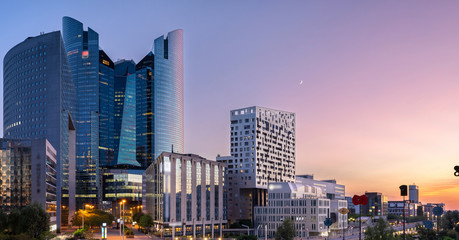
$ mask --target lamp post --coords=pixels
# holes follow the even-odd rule
[[[250,230],[249,226],[248,226],[241,224],[242,227],[246,227],[248,230],[247,229],[248,233],[247,231],[248,235],[250,235]]]
[[[84,216],[86,208],[87,207],[89,207],[91,210],[93,207],[93,206],[89,204],[85,204],[83,209],[82,212],[82,229],[84,229]]]
[[[121,218],[120,223],[120,238],[122,235],[122,239],[124,240],[124,207],[126,200],[123,199],[120,203],[120,220]],[[123,213],[121,216],[121,212],[123,212]]]
[[[82,212],[82,229],[84,229],[84,219],[85,209],[81,210]]]

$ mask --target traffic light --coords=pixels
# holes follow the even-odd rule
[[[457,177],[459,177],[459,165],[454,167],[455,173],[453,174]]]
[[[407,196],[408,195],[407,186],[408,185],[402,185],[399,187],[401,191],[401,196]]]

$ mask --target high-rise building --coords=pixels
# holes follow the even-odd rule
[[[75,19],[68,17],[63,17],[63,38],[65,45],[65,52],[67,56],[75,87],[77,96],[75,120],[76,130],[76,157],[77,179],[77,207],[80,208],[85,204],[99,205],[101,202],[101,196],[99,166],[99,126],[100,102],[99,85],[104,83],[99,82],[99,34],[89,27],[87,31],[83,31],[83,24]]]
[[[295,114],[288,112],[255,106],[235,110],[232,110],[230,114],[231,140],[231,157],[218,157],[217,160],[226,162],[228,165],[228,219],[232,222],[242,219],[249,219],[253,220],[253,206],[266,206],[268,182],[295,182]]]
[[[174,240],[174,236],[193,236],[194,240],[197,236],[202,238],[209,237],[213,238],[217,235],[222,237],[222,228],[226,224],[225,177],[225,172],[226,164],[209,160],[193,154],[181,154],[164,152],[146,169],[146,212],[152,215],[157,227],[162,229],[163,236],[171,236]]]
[[[416,185],[409,185],[409,201],[413,203],[419,203],[419,187]]]
[[[115,119],[114,137],[115,143],[115,165],[120,166],[128,165],[131,166],[140,167],[140,165],[136,159],[136,86],[135,65],[134,61],[119,60],[115,64],[115,84],[114,88],[115,96]]]
[[[137,161],[145,168],[151,164],[155,154],[154,148],[155,144],[154,143],[155,137],[153,133],[154,131],[154,96],[153,92],[154,82],[154,54],[150,51],[136,66],[136,151]]]
[[[153,160],[163,152],[183,153],[184,149],[184,110],[183,56],[183,30],[180,29],[169,32],[166,37],[162,36],[154,40],[154,67],[153,98],[153,110],[154,118],[153,122],[154,130],[154,147]]]
[[[57,227],[60,228],[61,224],[65,225],[72,216],[75,210],[75,138],[74,115],[75,91],[65,51],[61,33],[57,31],[28,38],[11,49],[4,57],[3,87],[4,95],[4,137],[16,139],[26,138],[33,139],[48,139],[49,143],[56,148],[57,172],[57,209],[56,216],[62,221],[57,221]]]
[[[57,230],[57,179],[57,167],[56,160],[57,156],[56,151],[52,145],[45,139],[28,140],[10,139],[0,139],[0,178],[0,184],[1,188],[0,195],[0,208],[7,213],[14,209],[19,209],[33,203],[38,203],[50,215],[50,230],[53,231]]]
[[[184,120],[183,95],[183,30],[179,29],[168,33],[166,37],[162,36],[154,40],[154,51],[147,54],[136,66],[136,75],[137,79],[136,94],[136,100],[137,104],[136,108],[137,122],[136,132],[137,140],[137,161],[145,168],[149,166],[156,157],[163,152],[168,152],[183,153],[184,131],[183,118]]]
[[[115,147],[114,134],[114,96],[115,98],[114,89],[115,84],[114,81],[114,69],[115,65],[103,50],[99,50],[99,97],[100,105],[99,128],[99,151],[100,167],[105,167],[115,165],[114,151]]]

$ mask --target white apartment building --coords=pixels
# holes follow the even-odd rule
[[[255,106],[233,110],[230,112],[231,132],[230,146],[232,156],[220,157],[216,160],[227,163],[228,167],[227,175],[228,179],[228,220],[232,222],[241,219],[249,219],[253,220],[253,206],[266,206],[268,184],[271,182],[295,182],[295,113],[277,110]]]
[[[347,214],[343,215],[338,213],[335,217],[336,222],[328,229],[324,224],[326,217],[331,217],[332,213],[331,209],[334,208],[338,209],[343,207],[347,207],[347,200],[331,200],[326,198],[326,194],[318,187],[306,185],[298,182],[296,183],[284,182],[282,183],[270,183],[268,189],[268,202],[267,206],[254,207],[254,228],[260,229],[259,236],[264,236],[263,229],[267,228],[267,234],[269,238],[273,238],[279,225],[281,225],[284,219],[289,218],[294,220],[296,232],[296,236],[302,238],[310,236],[327,236],[329,231],[337,230],[347,228]]]

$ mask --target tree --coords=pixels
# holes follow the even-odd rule
[[[8,215],[1,210],[0,211],[0,231],[3,232],[3,230],[7,229],[8,227]]]
[[[290,218],[286,218],[283,222],[277,229],[275,236],[275,239],[278,240],[293,240],[296,234],[296,232],[293,220]]]
[[[110,224],[114,219],[113,215],[104,211],[96,209],[92,210],[87,210],[84,212],[84,216],[85,226],[95,227],[99,227],[103,224],[101,223],[106,223]],[[78,211],[73,217],[71,221],[74,226],[80,226],[82,223],[82,211]]]
[[[20,223],[21,227],[30,237],[34,238],[38,238],[45,232],[49,231],[50,225],[50,217],[42,207],[38,203],[34,203],[29,205],[21,210],[21,218]]]
[[[149,215],[147,214],[143,214],[145,215],[142,215],[139,221],[139,226],[143,228],[148,228],[152,226],[154,222],[153,223],[153,218]]]
[[[140,219],[144,214],[142,212],[138,212],[134,214],[132,218],[133,220],[134,221],[138,223],[140,220]]]
[[[416,226],[416,230],[420,238],[420,239],[427,240],[437,240],[437,238],[436,231],[433,229],[428,229],[421,225],[417,224]]]
[[[375,226],[371,227],[367,227],[366,231],[365,232],[365,239],[368,240],[381,240],[379,239],[390,240],[395,239],[394,235],[394,231],[390,225],[383,219],[379,218],[377,223]]]
[[[441,217],[440,228],[447,230],[455,229],[456,226],[459,221],[459,211],[455,210],[457,211],[448,211]]]
[[[21,213],[19,209],[13,209],[8,216],[7,221],[8,219],[8,231],[13,234],[19,234],[25,231],[21,228],[20,220],[21,222]]]

